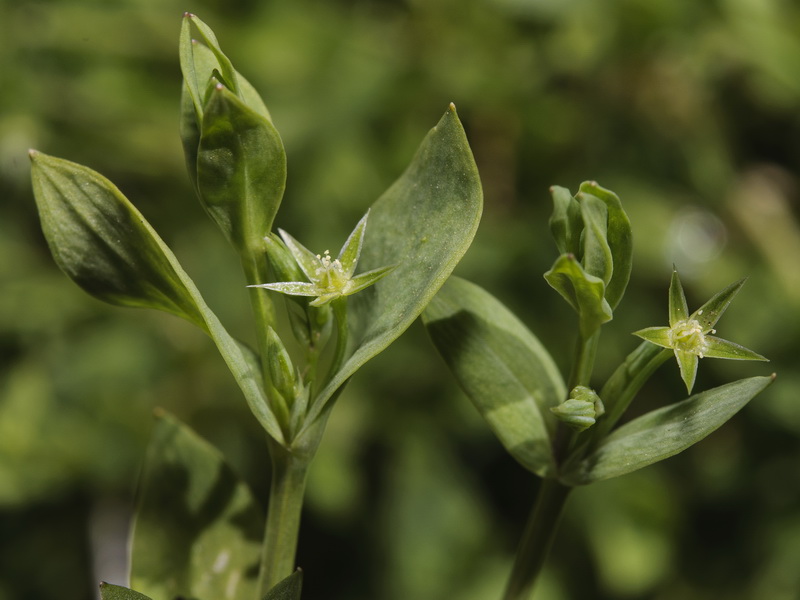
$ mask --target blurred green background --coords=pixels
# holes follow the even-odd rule
[[[263,498],[269,475],[263,437],[211,343],[189,325],[166,315],[107,307],[85,295],[56,269],[40,231],[30,188],[26,150],[31,147],[90,166],[112,179],[158,229],[230,330],[248,339],[249,307],[236,259],[195,201],[183,165],[177,126],[180,81],[177,41],[182,11],[193,11],[214,28],[228,56],[262,93],[285,142],[290,167],[287,193],[277,222],[314,248],[336,248],[368,206],[402,171],[424,135],[453,100],[467,131],[484,183],[486,210],[476,241],[457,272],[485,286],[515,310],[566,366],[573,334],[573,316],[540,277],[556,257],[547,230],[550,184],[575,188],[589,178],[619,193],[633,221],[636,251],[632,284],[612,323],[606,326],[597,368],[600,382],[637,343],[630,331],[666,323],[668,278],[673,262],[680,269],[692,308],[741,275],[750,280],[719,325],[721,335],[771,357],[772,364],[701,361],[698,390],[743,376],[779,372],[778,382],[729,423],[698,446],[653,468],[575,492],[536,599],[795,600],[800,589],[800,266],[800,5],[790,0],[320,0],[307,2],[242,0],[0,0],[0,600],[92,599],[100,579],[124,584],[124,542],[137,474],[156,405],[176,413],[222,450]],[[453,383],[417,323],[399,342],[360,372],[339,402],[311,474],[299,553],[309,600],[481,600],[498,597],[537,483],[502,450]],[[669,362],[645,390],[633,410],[643,411],[685,396],[675,363]]]

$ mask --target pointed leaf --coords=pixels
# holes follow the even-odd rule
[[[140,593],[121,586],[114,585],[106,583],[100,583],[100,594],[101,600],[153,600],[150,598]]]
[[[316,285],[308,282],[278,282],[275,283],[251,285],[247,287],[259,288],[263,288],[290,295],[307,296],[317,296],[319,291]]]
[[[154,598],[197,598],[221,600],[256,597],[258,587],[257,576],[261,553],[260,544],[264,523],[257,504],[249,490],[226,464],[218,451],[173,417],[160,413],[147,452],[140,485],[138,505],[132,537],[131,564],[131,585]]]
[[[220,84],[215,87],[204,109],[197,160],[197,185],[203,206],[229,240],[240,252],[248,254],[261,251],[263,238],[271,231],[273,221],[283,195],[286,179],[286,157],[280,136],[269,121],[249,108],[227,88]]]
[[[688,392],[691,393],[695,381],[698,368],[699,358],[696,354],[689,352],[676,349],[674,352],[679,366],[681,377],[685,384]]]
[[[693,396],[679,403],[652,411],[622,426],[613,432],[584,460],[563,475],[562,481],[571,485],[586,484],[626,474],[677,454],[704,438],[732,417],[756,395],[772,383],[774,376],[743,379]]]
[[[607,282],[605,296],[612,310],[617,307],[623,296],[628,284],[632,268],[633,243],[630,220],[622,207],[619,197],[611,191],[601,187],[595,182],[583,182],[580,187],[580,192],[589,194],[600,199],[606,204],[607,212],[606,240],[611,252],[613,264],[613,273],[611,279]]]
[[[744,284],[747,279],[742,279],[728,286],[716,294],[708,301],[690,316],[691,319],[696,319],[705,330],[709,330],[714,326],[725,311]]]
[[[321,267],[320,258],[294,238],[286,231],[279,229],[280,236],[282,237],[286,246],[305,275],[311,281],[317,279],[317,270]]]
[[[377,269],[363,273],[355,277],[351,281],[351,285],[348,290],[348,294],[354,294],[372,285],[396,269],[396,265],[392,265],[383,268]]]
[[[359,265],[365,271],[398,264],[392,275],[348,298],[348,320],[354,325],[351,334],[354,351],[322,391],[310,411],[312,417],[318,415],[331,397],[363,364],[383,350],[408,328],[443,284],[468,248],[477,229],[482,209],[482,191],[477,169],[464,132],[452,104],[437,125],[426,136],[407,170],[372,206]]]
[[[193,282],[183,270],[173,254],[141,214],[113,184],[97,172],[75,163],[31,151],[33,187],[43,230],[57,265],[85,291],[99,299],[116,305],[153,308],[180,316],[199,326],[211,336],[243,392],[251,409],[262,425],[276,440],[283,441],[281,431],[267,404],[261,384],[261,375],[240,345],[231,337],[205,302]]]
[[[672,348],[671,340],[669,335],[670,329],[669,327],[650,327],[634,332],[633,334],[658,346],[666,348]]]
[[[487,292],[466,280],[451,277],[423,313],[423,320],[430,336],[461,386],[511,455],[530,471],[542,476],[552,471],[554,464],[551,448],[551,439],[555,431],[556,420],[550,411],[566,398],[566,387],[553,360],[535,336],[504,306]]]
[[[358,223],[344,244],[338,256],[344,272],[349,279],[354,273],[360,256],[363,243],[363,239],[369,213],[368,211]]]
[[[299,568],[291,575],[280,582],[267,593],[263,600],[300,600],[302,588],[302,572]]]
[[[683,288],[677,271],[673,269],[669,291],[669,322],[671,327],[677,323],[688,318],[688,307]]]
[[[761,355],[740,345],[733,342],[712,336],[705,336],[707,348],[704,354],[705,357],[738,360],[749,360],[768,361],[768,359]]]
[[[604,296],[605,285],[601,279],[585,272],[573,255],[560,255],[550,270],[544,276],[548,283],[565,298],[578,313],[582,337],[587,340],[604,322],[611,320],[612,316],[610,307]]]

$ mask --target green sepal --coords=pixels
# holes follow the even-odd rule
[[[343,245],[338,256],[344,272],[350,279],[355,272],[361,253],[363,245],[363,241],[369,214],[369,210],[360,220]]]
[[[152,600],[150,597],[130,589],[124,587],[102,582],[99,587],[101,600]]]
[[[579,193],[589,194],[605,202],[607,212],[606,231],[606,241],[611,253],[613,273],[606,285],[605,296],[612,310],[616,308],[623,296],[629,282],[632,268],[633,244],[630,220],[623,208],[619,197],[613,192],[602,187],[595,182],[591,181],[580,184]]]
[[[232,338],[205,302],[191,279],[182,268],[177,259],[142,215],[112,183],[100,174],[82,165],[31,151],[33,188],[43,230],[56,263],[71,279],[92,296],[114,305],[152,308],[180,316],[206,331],[214,341],[258,420],[269,434],[282,444],[284,438],[266,400],[260,370],[252,360],[251,353]]]
[[[482,210],[483,196],[478,172],[464,131],[452,104],[439,122],[426,136],[407,170],[371,207],[359,267],[367,272],[391,265],[398,265],[390,276],[348,298],[348,322],[352,324],[350,352],[339,370],[333,374],[311,406],[308,423],[312,423],[343,384],[366,362],[382,351],[410,326],[443,284],[468,248],[477,229]]]
[[[271,233],[264,238],[267,257],[275,281],[282,282],[298,282],[307,279],[303,271],[301,270],[297,260],[284,241],[276,233]]]
[[[754,377],[733,382],[692,396],[681,402],[652,411],[620,427],[603,440],[587,457],[564,472],[561,477],[562,482],[569,485],[582,485],[626,474],[677,454],[701,440],[718,428],[732,417],[756,395],[770,385],[774,379],[774,375],[770,377]]]
[[[160,411],[147,451],[141,478],[131,546],[131,586],[155,598],[205,598],[219,600],[232,600],[257,597],[263,519],[258,504],[246,485],[241,482],[217,450],[172,416]]]
[[[747,348],[733,342],[713,336],[707,335],[705,338],[707,347],[703,357],[712,358],[719,358],[733,360],[747,360],[768,361],[767,358]]]
[[[263,252],[263,239],[270,231],[284,192],[286,180],[286,156],[279,134],[269,121],[251,109],[222,84],[216,84],[205,106],[197,157],[197,185],[202,205],[236,249],[245,256]]]
[[[263,600],[300,600],[301,596],[303,575],[302,570],[298,569],[293,573],[281,581],[267,593]]]
[[[588,339],[601,325],[612,319],[612,311],[604,296],[605,290],[605,285],[602,279],[587,273],[573,255],[564,254],[557,259],[551,269],[544,274],[546,281],[575,309],[579,316],[580,330],[584,339]]]
[[[550,443],[556,431],[557,420],[549,409],[557,407],[566,395],[566,387],[555,363],[536,337],[500,302],[480,287],[458,277],[451,277],[423,312],[423,322],[434,344],[461,386],[505,448],[522,466],[541,477],[550,474],[556,469]]]

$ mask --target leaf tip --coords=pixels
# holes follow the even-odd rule
[[[189,19],[190,19],[196,16],[192,13],[187,11],[183,13],[183,17]]]
[[[777,377],[777,373],[773,372],[770,376],[771,382],[774,382]]]
[[[39,153],[37,150],[31,148],[31,149],[28,150],[29,159],[34,160],[38,157]]]
[[[450,102],[448,108],[449,111],[453,113],[456,113],[456,107],[454,103],[452,102]]]

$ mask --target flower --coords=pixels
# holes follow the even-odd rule
[[[337,258],[333,259],[328,250],[321,254],[314,254],[285,231],[278,230],[286,246],[308,281],[281,282],[251,285],[247,287],[259,287],[279,292],[287,295],[316,297],[309,305],[317,307],[322,306],[338,298],[354,294],[368,287],[390,273],[397,265],[379,268],[353,277],[361,252],[369,212],[359,222],[343,246]]]
[[[765,357],[737,344],[714,336],[715,332],[714,326],[744,283],[742,279],[721,291],[695,312],[689,315],[684,292],[678,276],[677,271],[673,271],[669,293],[669,327],[650,327],[633,333],[639,337],[659,346],[673,350],[679,366],[682,378],[690,394],[693,387],[700,358],[708,357],[739,360],[754,360],[767,361]]]

